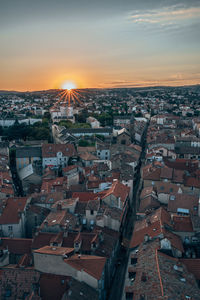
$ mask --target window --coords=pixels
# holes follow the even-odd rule
[[[195,206],[193,207],[194,211],[198,211],[198,206]]]
[[[91,210],[90,213],[92,216],[94,214],[94,210]]]
[[[9,231],[12,231],[13,230],[13,226],[9,225],[8,228]]]
[[[129,278],[131,279],[135,279],[136,273],[137,272],[129,272]]]
[[[132,300],[133,298],[133,294],[134,296],[133,292],[126,292],[126,299],[129,300],[129,299]]]
[[[5,297],[11,297],[11,289],[9,288],[7,288],[5,292]]]
[[[94,249],[95,247],[96,249],[96,243],[94,241],[92,245]]]
[[[134,265],[137,263],[137,258],[131,258],[131,264]]]
[[[75,247],[78,248],[79,246],[79,242],[75,242]]]

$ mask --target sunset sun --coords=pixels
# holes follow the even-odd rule
[[[64,81],[66,82],[62,83],[61,88],[69,91],[76,88],[77,87],[75,83],[71,81]]]

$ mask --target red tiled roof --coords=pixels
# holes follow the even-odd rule
[[[142,244],[139,248],[137,255],[136,274],[135,279],[133,284],[126,285],[127,287],[131,287],[130,291],[134,293],[133,300],[139,300],[142,295],[149,300],[180,299],[184,299],[186,294],[187,295],[191,296],[191,299],[200,299],[198,286],[194,278],[191,273],[188,273],[186,268],[182,263],[181,266],[182,272],[177,271],[175,267],[179,264],[179,260],[175,258],[158,251],[159,247],[159,238]],[[180,280],[182,278],[186,279],[184,281]],[[126,290],[129,291],[129,288]]]
[[[102,273],[104,269],[106,261],[106,258],[97,256],[87,255],[89,256],[85,255],[77,256],[79,255],[75,255],[65,260],[64,261],[72,267],[80,271],[82,270],[98,280],[100,280],[102,276]]]
[[[160,180],[161,168],[157,168],[152,166],[153,165],[148,165],[142,168],[142,176],[143,180],[149,180],[158,181]]]
[[[198,197],[194,195],[182,194],[175,194],[175,199],[173,200],[169,200],[168,205],[168,211],[176,213],[178,208],[189,209],[190,213],[191,214],[196,215],[198,214]],[[197,208],[195,211],[194,207],[196,207]]]
[[[187,177],[185,181],[185,184],[183,185],[190,187],[200,188],[200,178],[191,177]]]
[[[155,187],[157,191],[157,194],[163,194],[161,193],[168,194],[177,194],[179,190],[180,189],[181,189],[178,185],[170,183],[171,182],[155,182]]]
[[[173,174],[173,182],[176,183],[183,183],[184,181],[184,172],[185,171],[181,170],[174,169]]]
[[[43,158],[50,157],[56,157],[58,152],[62,152],[63,156],[70,157],[76,155],[76,151],[74,145],[72,144],[43,144],[42,147],[42,156]]]
[[[150,195],[154,192],[155,194],[154,187],[153,186],[150,186],[143,188],[140,195],[140,199],[146,198],[145,197]]]
[[[185,159],[181,159],[171,160],[165,159],[165,163],[168,167],[173,168],[178,170],[182,170],[195,171],[197,168],[198,170],[198,161],[189,160]]]
[[[39,249],[34,250],[35,253],[46,254],[55,255],[59,255],[63,256],[61,255],[72,254],[74,252],[74,248],[69,248],[53,246],[45,246]]]
[[[36,296],[32,296],[34,297],[30,298],[33,291],[33,286],[39,284],[40,272],[36,271],[32,268],[31,267],[27,268],[19,268],[15,265],[7,265],[2,271],[1,283],[0,294],[0,299],[4,299],[8,286],[11,291],[11,295],[10,299],[24,299],[24,294],[27,293],[29,298],[25,298],[28,299],[34,299],[34,300],[38,299],[41,299]]]
[[[143,242],[145,234],[146,235],[148,235],[153,238],[159,235],[163,232],[164,225],[167,225],[172,227],[171,223],[171,219],[170,215],[164,208],[160,207],[150,215],[149,215],[144,219],[135,223],[133,234],[131,239],[130,248],[133,248],[137,246]]]
[[[163,178],[168,179],[172,179],[173,169],[171,168],[169,168],[165,166],[164,168],[161,168],[161,173],[160,177]]]
[[[79,156],[82,160],[87,161],[99,160],[100,159],[96,156],[88,152],[82,152],[84,153],[80,153]]]
[[[145,198],[140,201],[139,213],[140,212],[145,212],[146,210],[159,208],[160,206],[160,202],[158,200],[151,196],[149,196]]]
[[[117,198],[120,197],[123,204],[129,195],[130,187],[128,187],[117,180],[113,182],[112,186],[109,190],[105,191],[103,191],[103,194],[99,193],[99,195],[101,194],[101,198],[103,199],[108,196],[112,194]]]
[[[19,213],[24,211],[25,208],[27,203],[27,197],[23,197],[19,198],[15,197],[17,198],[10,198],[6,199],[5,208],[4,208],[2,213],[0,216],[0,224],[18,224],[21,217]]]
[[[180,259],[180,260],[187,268],[188,272],[192,273],[195,276],[196,280],[200,280],[200,259],[196,259],[196,258],[194,259]]]
[[[73,192],[72,194],[72,198],[76,198],[78,197],[80,202],[87,202],[91,200],[93,200],[97,198],[97,194],[96,194],[92,192]]]
[[[129,248],[134,248],[139,245],[144,241],[144,236],[147,235],[153,238],[161,234],[162,232],[161,226],[160,225],[160,221],[158,221],[154,222],[154,223],[142,228],[139,230],[134,230],[131,240]]]
[[[14,238],[6,238],[2,237],[1,240],[2,241],[0,247],[0,249],[9,249],[7,250],[11,253],[22,255],[22,254],[31,253],[32,239]]]
[[[67,187],[67,178],[65,177],[59,177],[55,179],[47,179],[43,180],[41,188],[41,192],[46,193],[51,193],[52,191],[52,189],[56,191],[54,192],[60,192],[66,189]]]
[[[173,225],[174,231],[189,232],[194,232],[192,223],[191,218],[190,216],[182,216],[174,215],[173,218]]]
[[[172,246],[173,247],[177,249],[183,253],[184,253],[184,250],[181,238],[177,235],[167,230],[163,229],[163,233],[165,238],[167,238],[170,242]]]
[[[69,281],[69,277],[65,276],[58,275],[52,274],[42,273],[40,277],[40,295],[42,299],[43,300],[58,300],[62,299],[64,293],[69,289],[69,284],[68,286]]]
[[[32,248],[34,249],[38,249],[44,246],[49,245],[50,245],[50,241],[52,237],[56,236],[56,234],[54,233],[47,233],[39,232],[33,239]]]

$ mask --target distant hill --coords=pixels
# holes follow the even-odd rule
[[[191,88],[200,88],[200,84],[196,84],[198,85],[193,85],[175,86],[155,86],[137,87],[128,87],[102,88],[93,88],[77,89],[80,90],[88,91],[92,90],[94,91],[103,90],[131,90],[129,89],[145,91],[149,90],[160,89],[172,89]],[[16,91],[0,90],[0,95],[19,94],[17,95],[28,94],[36,94],[34,95],[41,94],[52,94],[57,93],[62,89],[47,89],[49,90],[31,91]]]

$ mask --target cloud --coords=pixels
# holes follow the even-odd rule
[[[185,7],[178,5],[175,5],[167,7],[160,9],[153,9],[145,12],[139,11],[132,13],[130,18],[133,23],[140,24],[150,24],[167,25],[176,24],[189,21],[195,21],[199,19],[200,17],[200,7]]]
[[[109,82],[102,83],[99,87],[104,88],[129,88],[140,87],[161,86],[180,86],[187,85],[200,84],[200,73],[198,72],[196,73],[189,74],[185,73],[179,73],[169,74],[168,76],[164,78],[146,79],[142,78],[139,80],[137,79],[132,81],[122,80],[117,80]]]

